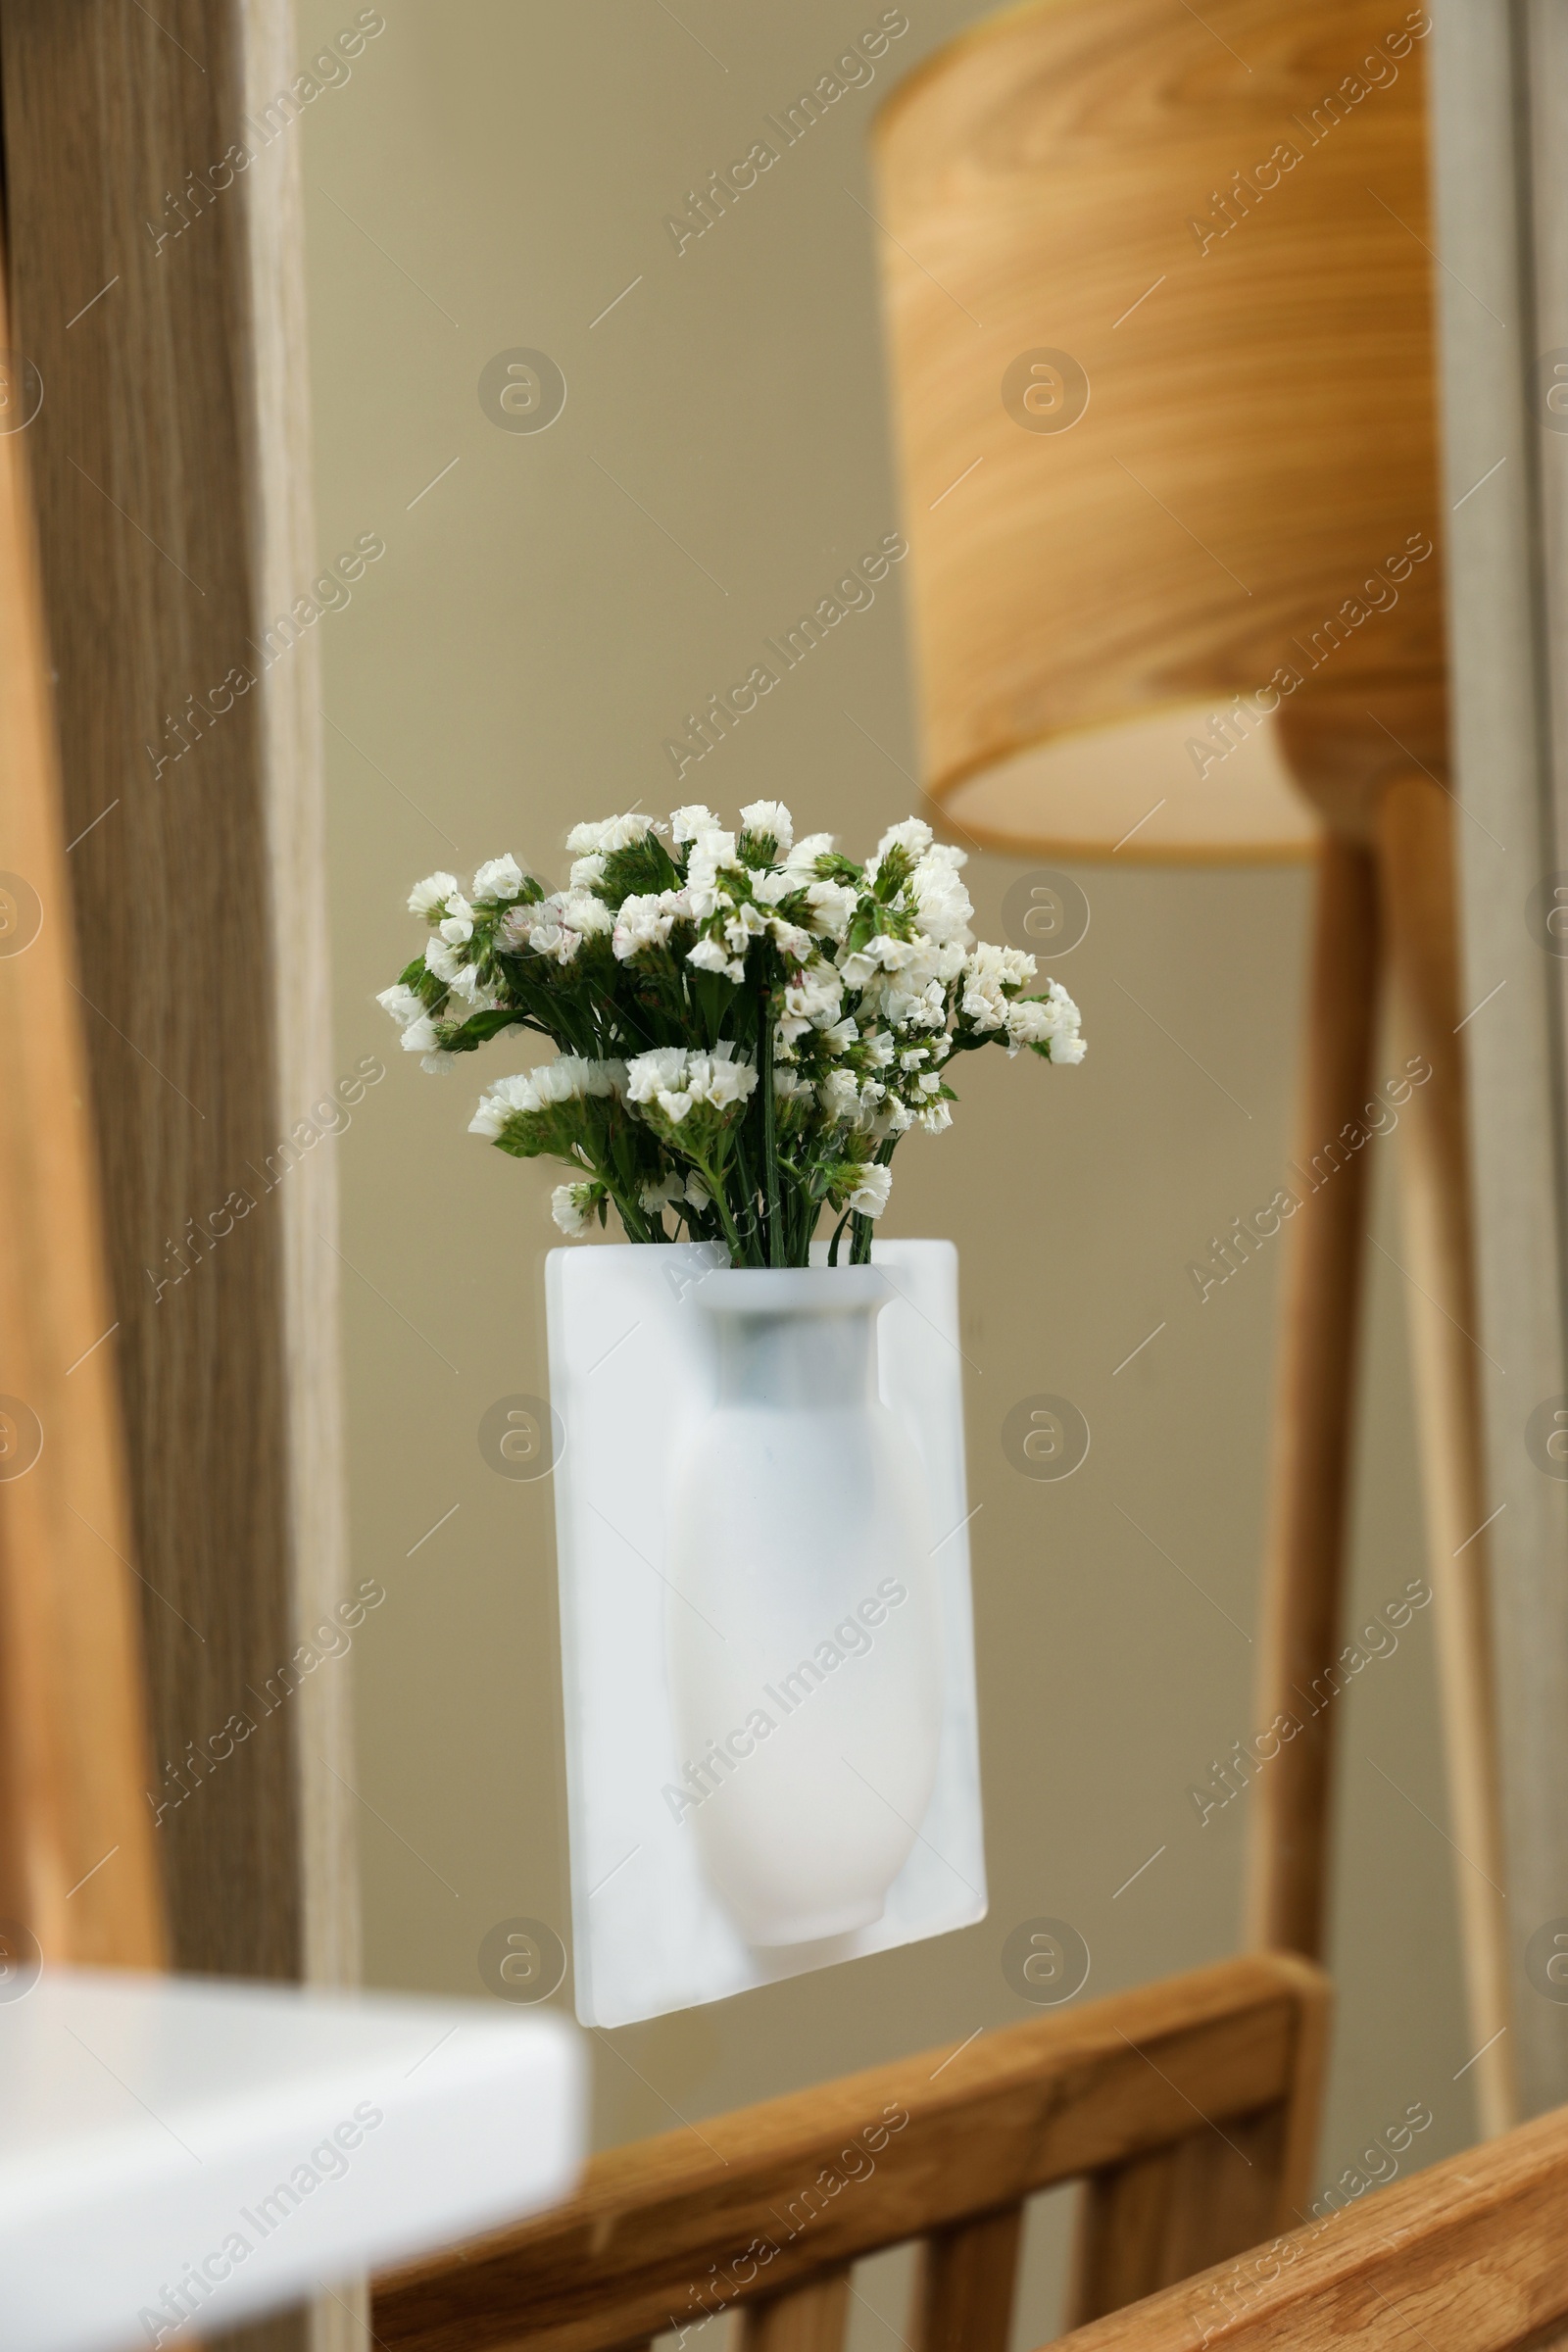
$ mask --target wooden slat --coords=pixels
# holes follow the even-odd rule
[[[910,2340],[914,2352],[1005,2352],[1010,2335],[1023,2219],[1023,2207],[1016,2204],[969,2223],[933,2232],[922,2243],[911,2307]]]
[[[850,2277],[847,2267],[828,2274],[786,2294],[752,2303],[743,2310],[737,2352],[842,2352],[847,2325]]]
[[[1080,2211],[1073,2278],[1067,2302],[1071,2325],[1081,2324],[1290,2227],[1307,2205],[1327,2061],[1329,2011],[1326,1999],[1304,2007],[1295,2053],[1295,2076],[1290,2099],[1273,2110],[1227,2122],[1210,2110],[1202,2132],[1102,2171],[1087,2183]]]
[[[1389,788],[1379,814],[1394,1058],[1423,1057],[1432,1074],[1410,1097],[1401,1120],[1401,1224],[1411,1364],[1423,1461],[1423,1512],[1428,1580],[1435,1595],[1434,1617],[1455,1880],[1478,2115],[1483,2132],[1498,2132],[1519,2119],[1510,1994],[1512,1924],[1508,1921],[1499,1789],[1489,1544],[1497,1510],[1485,1481],[1482,1460],[1482,1378],[1466,1126],[1465,1006],[1460,988],[1452,798],[1430,777],[1416,772]]]
[[[22,1924],[51,1959],[158,1967],[165,1945],[151,1820],[141,1794],[148,1775],[136,1583],[116,1383],[117,1343],[104,1261],[57,763],[23,430],[0,432],[0,866],[6,873],[8,934],[0,959],[0,1919]],[[0,283],[0,352],[11,343]],[[24,1457],[41,1434],[42,1450],[28,1468]]]
[[[1285,1955],[1251,1955],[897,2063],[592,2159],[579,2195],[558,2213],[378,2281],[372,2325],[387,2352],[477,2352],[525,2340],[539,2352],[604,2352],[633,2335],[677,2325],[701,2283],[713,2280],[705,2309],[779,2290],[878,2248],[1013,2204],[1040,2189],[1189,2136],[1196,2113],[1223,2125],[1290,2101],[1320,2039],[1328,1987],[1315,1967]]]
[[[1249,1798],[1248,1921],[1250,1941],[1319,1957],[1324,1948],[1334,1733],[1340,1710],[1311,1708],[1311,1682],[1339,1654],[1369,1154],[1361,1152],[1303,1200],[1290,1220],[1281,1362],[1275,1405],[1255,1718],[1261,1730],[1283,1714],[1301,1725],[1254,1780]],[[1298,1163],[1305,1171],[1365,1105],[1377,1014],[1378,905],[1375,863],[1366,850],[1331,836],[1320,854],[1308,1003],[1312,1008],[1296,1134]]]
[[[1285,2115],[1277,2111],[1196,2132],[1174,2146],[1153,2151],[1086,2183],[1068,2310],[1074,2327],[1101,2316],[1259,2243],[1295,2217],[1296,2203],[1280,2196]]]
[[[1562,2218],[1568,2199],[1568,2111],[1558,2110],[1478,2149],[1472,2149],[1278,2240],[1059,2339],[1054,2352],[1187,2352],[1217,2340],[1230,2352],[1321,2352],[1349,2341],[1405,2352],[1432,2345],[1444,2352],[1522,2352],[1525,2344],[1548,2343],[1568,2314],[1568,2259]]]

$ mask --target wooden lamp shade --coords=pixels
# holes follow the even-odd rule
[[[1293,778],[1341,825],[1361,826],[1365,785],[1417,761],[1443,772],[1444,694],[1420,39],[1389,1],[1222,0],[1202,21],[1164,0],[1047,0],[992,19],[925,63],[882,109],[876,142],[887,309],[903,465],[928,792],[965,832],[990,845],[1072,857],[1250,861],[1308,856],[1319,830]]]
[[[1503,2129],[1515,2111],[1479,1426],[1481,1417],[1447,750],[1423,61],[1427,14],[1362,0],[1040,0],[988,21],[924,63],[885,105],[877,125],[878,200],[928,792],[963,836],[1000,849],[1069,859],[1260,861],[1316,857],[1316,910],[1297,1164],[1334,1170],[1306,1184],[1293,1219],[1265,1553],[1257,1722],[1294,1715],[1301,1728],[1250,1790],[1250,1928],[1255,1940],[1315,1955],[1324,1948],[1334,1715],[1298,1698],[1339,1654],[1368,1155],[1355,1149],[1385,1002],[1394,1068],[1424,1067],[1401,1111],[1405,1275],[1460,1915],[1483,2128]]]

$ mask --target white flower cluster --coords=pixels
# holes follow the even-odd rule
[[[679,1047],[657,1048],[637,1057],[628,1066],[626,1088],[628,1100],[640,1105],[656,1104],[672,1125],[680,1125],[695,1104],[707,1104],[721,1112],[746,1102],[757,1088],[758,1074],[754,1064],[733,1059],[733,1041],[722,1041],[710,1053],[695,1053]]]
[[[627,1091],[627,1071],[624,1063],[589,1060],[573,1055],[561,1055],[553,1062],[495,1082],[483,1097],[468,1131],[497,1142],[511,1118],[537,1114],[593,1098],[624,1097]]]
[[[913,817],[887,830],[862,868],[822,832],[796,841],[790,809],[762,800],[744,808],[732,832],[704,805],[677,808],[665,823],[632,812],[573,828],[566,889],[549,892],[508,855],[485,862],[466,893],[444,871],[417,884],[408,902],[429,930],[423,953],[379,999],[427,1068],[443,1068],[504,1028],[519,1025],[554,1040],[559,1058],[489,1088],[470,1129],[520,1157],[547,1152],[575,1166],[552,1202],[562,1229],[578,1233],[613,1203],[634,1240],[721,1239],[737,1263],[802,1264],[823,1207],[854,1228],[853,1252],[861,1258],[890,1195],[893,1149],[912,1126],[936,1134],[951,1124],[953,1056],[992,1043],[1068,1064],[1085,1054],[1077,1007],[1055,981],[1025,997],[1037,969],[1027,953],[974,941],[963,856]]]

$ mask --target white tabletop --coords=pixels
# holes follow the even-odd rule
[[[202,2336],[361,2270],[406,2258],[549,2205],[570,2190],[582,2153],[587,2078],[580,2036],[558,2015],[489,2004],[306,1992],[296,1988],[93,1970],[49,1969],[18,1999],[0,1999],[0,2340],[5,2352],[122,2352],[163,2342],[190,2318]]]

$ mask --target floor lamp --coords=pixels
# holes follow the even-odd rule
[[[1170,0],[1047,0],[991,18],[924,62],[884,106],[876,127],[876,196],[904,488],[927,789],[957,828],[995,848],[1072,860],[1317,863],[1299,1158],[1308,1167],[1367,1103],[1380,1004],[1390,1003],[1397,1059],[1423,1054],[1433,1072],[1401,1108],[1403,1247],[1464,1959],[1483,2130],[1504,2129],[1514,2112],[1478,1422],[1479,1410],[1446,736],[1424,100],[1425,13],[1348,0],[1209,0],[1201,15]],[[1253,1941],[1321,1955],[1334,1706],[1309,1714],[1298,1698],[1339,1651],[1366,1159],[1355,1151],[1294,1215],[1270,1492],[1257,1722],[1294,1712],[1304,1728],[1251,1787],[1248,1927]]]

